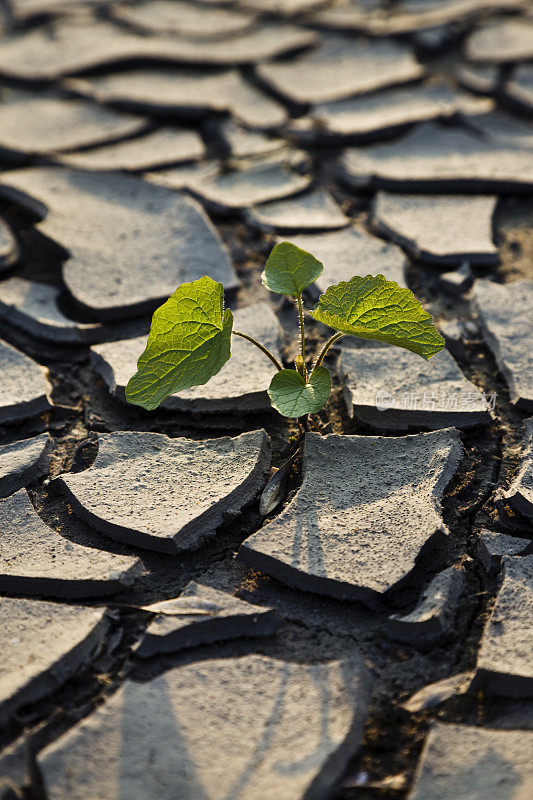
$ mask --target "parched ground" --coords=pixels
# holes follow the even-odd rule
[[[532,616],[533,604],[533,197],[533,20],[528,0],[227,0],[0,0],[0,800],[526,800],[533,796]],[[287,239],[310,251],[324,263],[324,273],[306,293],[307,309],[328,286],[357,274],[380,273],[411,289],[432,314],[447,348],[427,363],[410,353],[346,338],[327,360],[335,387],[291,470],[281,505],[262,517],[258,499],[272,469],[287,461],[298,427],[271,411],[265,389],[272,375],[268,360],[241,338],[233,343],[233,358],[209,384],[174,396],[151,414],[124,402],[124,387],[145,344],[151,314],[179,284],[207,274],[223,283],[239,329],[262,340],[289,366],[298,349],[293,303],[262,288],[260,272],[274,242]],[[312,356],[329,332],[310,319],[308,350]]]

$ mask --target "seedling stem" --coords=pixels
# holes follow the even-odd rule
[[[232,331],[233,335],[239,336],[245,339],[253,344],[261,350],[272,362],[278,371],[282,371],[283,367],[275,357],[266,347],[252,337],[244,333],[236,331]]]

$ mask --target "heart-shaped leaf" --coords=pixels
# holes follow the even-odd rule
[[[444,348],[445,342],[436,329],[429,314],[415,298],[410,290],[399,286],[393,281],[386,280],[382,274],[375,276],[356,276],[347,281],[329,287],[311,314],[315,319],[341,332],[366,339],[373,339],[405,348],[421,356],[427,360]]]
[[[284,416],[294,418],[320,411],[324,406],[328,398],[331,388],[331,380],[329,372],[325,367],[320,366],[313,371],[307,380],[295,370],[286,369],[275,373],[268,390],[271,405]]]
[[[276,245],[271,252],[262,275],[262,282],[270,291],[295,297],[300,295],[303,289],[315,281],[323,271],[323,264],[309,253],[288,242],[283,242]]]
[[[233,323],[232,311],[223,308],[223,285],[205,276],[190,283],[183,283],[160,308],[154,313],[146,348],[138,360],[137,371],[130,380],[126,388],[126,398],[130,403],[139,405],[148,410],[154,410],[170,395],[194,386],[203,385],[221,369],[230,357],[230,342]]]

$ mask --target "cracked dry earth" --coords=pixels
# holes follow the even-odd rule
[[[528,0],[227,0],[0,0],[0,799],[7,800],[529,800],[533,795],[533,540],[533,262],[533,31]],[[125,405],[124,388],[143,346],[153,311],[180,283],[207,274],[223,282],[240,328],[263,341],[289,366],[297,351],[296,314],[291,303],[262,289],[259,273],[272,245],[288,237],[324,262],[324,274],[306,293],[307,308],[328,285],[358,274],[381,272],[411,289],[432,313],[447,348],[427,364],[410,353],[346,337],[329,359],[335,388],[291,473],[282,506],[262,519],[258,498],[271,470],[285,461],[297,428],[271,411],[265,389],[272,373],[268,362],[242,339],[234,342],[234,357],[210,383],[169,398],[156,413]],[[316,323],[309,328],[311,352],[328,332]]]

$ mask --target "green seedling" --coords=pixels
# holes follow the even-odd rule
[[[436,329],[430,317],[408,288],[402,288],[382,275],[355,276],[327,289],[309,316],[335,330],[311,362],[306,351],[305,320],[302,293],[323,271],[323,264],[309,253],[288,242],[282,242],[274,247],[266,263],[262,278],[264,286],[273,292],[293,298],[297,304],[300,332],[300,348],[293,369],[286,369],[266,347],[245,333],[233,330],[232,310],[224,309],[223,285],[206,276],[180,286],[154,314],[146,348],[138,361],[137,370],[126,386],[127,401],[153,411],[170,395],[206,383],[219,372],[231,356],[231,336],[240,336],[260,349],[277,369],[267,390],[272,407],[285,417],[299,419],[307,429],[307,415],[318,413],[325,405],[331,390],[331,376],[323,361],[330,347],[343,335],[376,340],[407,349],[427,360],[444,348],[444,341]]]

